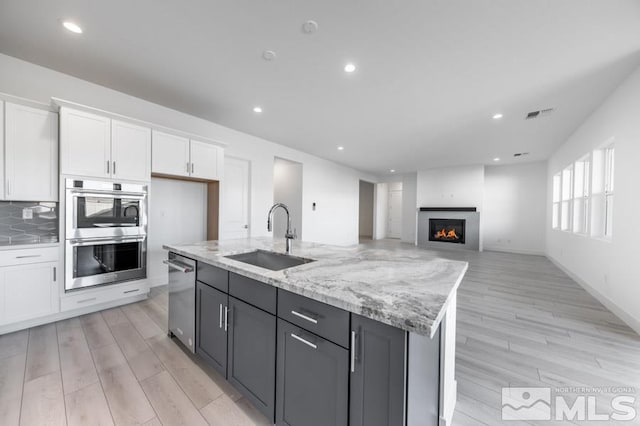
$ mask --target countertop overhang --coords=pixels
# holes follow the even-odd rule
[[[345,247],[294,241],[292,255],[312,259],[313,262],[279,271],[273,271],[226,258],[230,255],[249,252],[258,249],[284,253],[284,241],[265,238],[256,238],[200,242],[188,244],[164,245],[164,249],[259,281],[360,315],[410,332],[433,337],[437,330],[453,297],[467,270],[469,263],[440,258],[433,252],[408,245],[391,249],[380,248],[367,245],[357,245]]]

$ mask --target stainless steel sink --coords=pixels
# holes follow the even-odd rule
[[[257,250],[249,252],[235,255],[225,256],[226,258],[249,264],[270,270],[277,271],[309,263],[314,261],[313,259],[309,259],[263,250]]]

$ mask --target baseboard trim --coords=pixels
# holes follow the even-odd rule
[[[547,253],[546,257],[556,266],[586,290],[591,295],[636,332],[640,335],[640,320],[621,308],[613,301],[608,297],[603,294],[563,265],[555,258]]]
[[[543,251],[523,249],[508,248],[500,246],[484,245],[484,251],[500,252],[505,253],[510,253],[528,255],[544,256],[547,254]]]

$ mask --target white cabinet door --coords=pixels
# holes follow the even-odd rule
[[[5,110],[5,171],[6,175],[5,190],[5,199],[9,200],[42,201],[58,201],[58,113],[16,104],[6,103]]]
[[[153,131],[152,146],[152,172],[160,174],[179,176],[190,176],[189,144],[189,139],[157,131]]]
[[[191,177],[212,180],[219,180],[222,170],[223,154],[222,149],[212,144],[191,140],[191,149],[190,153],[191,163]]]
[[[61,127],[60,131],[61,143],[61,168],[63,174],[98,177],[107,178],[111,176],[111,163],[110,158],[111,152],[111,119],[86,112],[63,108],[61,112]]]
[[[111,170],[113,179],[119,179],[141,181],[150,181],[151,169],[151,129],[126,122],[112,120],[112,134],[111,155],[112,165]]]
[[[4,188],[5,188],[4,175],[4,150],[0,149],[0,199],[5,199]],[[4,116],[4,102],[0,100],[0,146],[1,148],[4,141],[4,119],[2,119]],[[1,317],[1,311],[0,313],[0,319]]]
[[[59,292],[57,280],[57,262],[48,262],[46,263],[32,264],[0,268],[0,291],[2,303],[0,307],[0,323],[7,324],[27,320],[59,312]]]

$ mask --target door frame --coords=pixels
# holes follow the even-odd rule
[[[250,159],[238,156],[224,154],[223,165],[227,159],[246,162],[248,166],[247,173],[248,182],[247,189],[247,237],[251,237],[252,233],[252,183],[252,162]],[[220,227],[219,238],[223,236],[225,231],[224,222],[227,218],[219,212],[221,219],[220,222]],[[223,170],[223,176],[220,182],[221,192],[224,191],[225,174]],[[222,202],[223,195],[222,193],[220,199]]]

